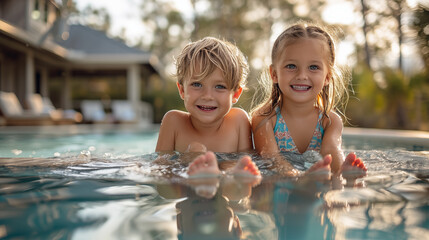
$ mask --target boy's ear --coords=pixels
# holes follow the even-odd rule
[[[184,90],[183,85],[178,82],[176,82],[177,87],[179,92],[179,94],[182,100],[184,100]]]
[[[244,88],[240,87],[234,92],[233,97],[232,101],[234,105],[236,103],[237,103],[240,96],[241,96],[243,89]]]
[[[274,83],[278,83],[278,80],[276,71],[273,66],[272,63],[269,68],[270,75],[273,82]]]

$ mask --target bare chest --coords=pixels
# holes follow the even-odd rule
[[[196,131],[190,128],[184,128],[176,132],[175,141],[175,149],[181,152],[185,152],[188,148],[191,143],[197,142],[202,144],[206,146],[207,150],[217,152],[238,152],[238,133],[235,131],[231,131],[231,129],[222,128],[215,131]]]

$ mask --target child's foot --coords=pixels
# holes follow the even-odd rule
[[[234,201],[238,201],[246,197],[250,197],[253,187],[260,183],[261,179],[261,175],[259,170],[255,163],[252,160],[250,156],[245,156],[238,160],[235,166],[228,171],[234,178],[226,178],[226,179],[223,185],[222,192],[229,200]]]
[[[216,157],[213,152],[208,152],[204,154],[199,156],[192,161],[189,166],[187,172],[190,177],[197,177],[202,176],[204,177],[218,175],[220,174],[220,172],[216,158]]]
[[[367,175],[367,169],[364,163],[361,159],[357,157],[355,153],[351,153],[347,155],[347,156],[341,167],[341,171],[342,175],[347,181],[347,185],[350,186],[354,186],[357,178],[361,178]]]
[[[309,176],[316,179],[317,180],[328,180],[330,177],[331,173],[331,169],[330,165],[332,161],[332,157],[329,153],[321,160],[317,162],[312,166],[305,172],[305,176]]]
[[[231,173],[236,176],[241,176],[260,177],[261,175],[259,170],[255,163],[252,160],[250,156],[245,156],[243,157],[237,161],[236,165],[230,170]]]
[[[249,187],[253,187],[260,183],[261,179],[261,174],[258,168],[254,162],[252,160],[250,156],[245,156],[243,157],[237,161],[236,165],[230,170],[230,173],[235,177],[233,178],[241,184],[245,184],[251,186]]]
[[[208,198],[212,198],[216,194],[219,183],[219,178],[220,171],[218,167],[216,157],[213,152],[208,152],[199,156],[191,162],[188,168],[187,172],[189,176],[188,183],[194,187],[196,194],[202,197]]]

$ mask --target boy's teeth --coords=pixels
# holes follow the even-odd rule
[[[200,109],[205,110],[212,110],[216,108],[217,107],[205,106],[200,106],[202,105],[198,106]]]
[[[311,87],[307,86],[300,86],[292,85],[292,88],[296,90],[307,90]]]

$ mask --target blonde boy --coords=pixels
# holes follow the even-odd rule
[[[247,61],[241,51],[232,43],[212,37],[207,37],[198,41],[189,43],[182,51],[176,60],[177,74],[176,72],[178,90],[187,111],[171,110],[165,114],[160,128],[156,151],[176,151],[180,152],[193,151],[235,152],[243,152],[253,148],[252,142],[251,127],[247,113],[241,109],[232,107],[238,100],[245,85],[249,69]],[[196,146],[204,146],[203,149],[194,149]]]

